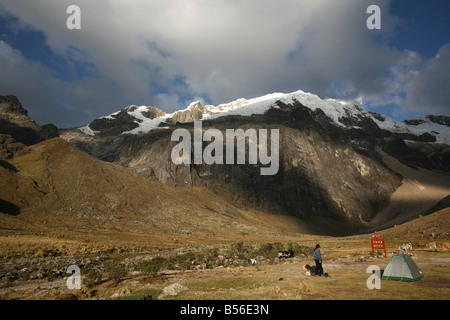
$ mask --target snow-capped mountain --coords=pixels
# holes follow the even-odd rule
[[[321,99],[316,95],[304,92],[300,90],[292,93],[275,93],[251,99],[242,98],[228,103],[215,106],[211,105],[203,105],[198,101],[191,103],[186,109],[167,114],[155,107],[141,106],[131,106],[107,116],[100,118],[88,125],[78,128],[85,134],[93,136],[102,132],[105,126],[111,126],[124,127],[120,134],[136,134],[147,133],[155,129],[164,127],[168,124],[185,123],[197,120],[209,120],[227,116],[243,116],[262,115],[272,108],[280,108],[279,104],[290,105],[297,102],[314,112],[320,109],[331,119],[334,125],[344,128],[357,127],[357,122],[364,119],[370,119],[381,129],[395,133],[408,134],[419,136],[427,133],[435,137],[435,142],[450,145],[450,117],[442,116],[426,116],[400,122],[386,116],[367,111],[357,102],[332,99]]]
[[[40,197],[49,193],[54,194],[54,189],[39,189],[40,185],[46,188],[56,182],[69,197],[63,212],[67,211],[67,204],[82,205],[94,201],[98,212],[110,214],[121,203],[125,211],[140,205],[147,195],[139,194],[139,199],[133,200],[127,192],[134,194],[150,180],[156,180],[167,185],[192,188],[202,199],[211,193],[243,210],[252,209],[300,218],[322,217],[334,219],[344,223],[353,230],[369,226],[374,227],[392,219],[407,219],[425,214],[450,193],[450,169],[449,116],[427,116],[400,122],[366,110],[357,102],[323,99],[311,94],[299,91],[290,94],[276,93],[253,99],[241,99],[225,104],[214,106],[194,102],[185,109],[169,114],[155,107],[130,106],[107,116],[96,119],[85,127],[59,130],[60,137],[79,149],[104,162],[99,162],[74,149],[58,138],[46,141],[34,150],[39,153],[48,146],[53,156],[39,156],[39,171],[45,175],[40,183],[26,177],[30,187],[26,192]],[[173,130],[180,127],[193,131],[195,119],[203,121],[202,127],[206,130],[214,128],[224,134],[230,129],[279,130],[277,172],[269,176],[261,175],[261,169],[268,166],[262,163],[196,163],[188,165],[177,165],[171,160],[173,149],[179,142],[171,140]],[[31,121],[15,99],[8,97],[2,100],[3,132],[0,132],[0,155],[7,159],[30,151],[15,140],[29,136],[27,128]],[[115,173],[104,168],[110,166],[105,161],[114,163],[111,168],[118,174],[143,179],[137,189],[114,178]],[[15,167],[4,163],[3,172],[13,176],[17,173]],[[165,212],[167,205],[157,195],[158,211]],[[216,213],[212,205],[202,201],[201,208]],[[102,197],[105,190],[114,191],[114,197]],[[239,216],[238,212],[225,211],[224,216]],[[9,195],[16,195],[17,185],[12,185]],[[90,215],[95,211],[93,206],[82,214]],[[57,196],[44,197],[50,201],[59,200]],[[73,196],[74,184],[78,189],[77,196]],[[220,157],[220,147],[213,151]],[[180,213],[185,211],[178,202]],[[82,175],[86,183],[80,183]],[[229,151],[224,147],[221,154]]]
[[[363,222],[369,222],[388,205],[392,205],[389,209],[398,216],[399,205],[403,208],[401,214],[422,214],[448,195],[450,165],[449,116],[428,116],[400,122],[366,110],[356,102],[328,99],[324,100],[312,94],[299,91],[290,94],[276,93],[252,99],[241,99],[225,104],[214,106],[194,102],[185,109],[169,114],[155,107],[139,106],[130,106],[107,116],[96,119],[85,127],[59,130],[60,136],[74,146],[96,158],[129,168],[132,172],[168,185],[184,187],[201,187],[241,207],[255,208],[272,213],[292,215],[300,218],[315,216],[329,217],[348,222],[357,227]],[[194,120],[203,120],[203,129],[214,128],[224,133],[229,129],[279,129],[279,170],[272,176],[267,177],[260,174],[263,164],[208,164],[176,165],[170,159],[175,144],[171,137],[173,130],[179,127],[193,129]],[[420,203],[413,201],[405,208],[401,202],[391,202],[391,197],[405,181],[419,188],[419,195],[426,187],[443,185],[439,192],[431,191]],[[421,175],[434,176],[430,185],[426,180],[417,182],[417,175],[408,176],[414,168]],[[0,147],[8,151],[14,146],[6,140],[6,144],[0,141]],[[11,108],[8,102],[5,110]]]

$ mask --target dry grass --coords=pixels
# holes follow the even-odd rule
[[[181,283],[190,289],[176,296],[164,299],[211,300],[315,300],[319,299],[342,300],[410,299],[415,300],[429,299],[450,300],[450,252],[429,250],[426,245],[431,242],[441,243],[449,241],[448,230],[448,209],[382,232],[386,240],[388,255],[397,252],[397,247],[405,243],[413,243],[414,259],[424,274],[424,278],[416,283],[382,281],[380,290],[368,290],[365,283],[369,275],[365,272],[370,265],[377,265],[383,270],[388,260],[382,257],[360,263],[360,257],[371,257],[370,234],[348,237],[331,237],[296,234],[278,235],[238,234],[212,236],[186,235],[169,235],[157,232],[143,233],[115,230],[96,230],[87,222],[78,221],[75,228],[71,220],[57,219],[52,222],[52,215],[46,216],[47,224],[34,224],[23,216],[2,216],[2,229],[0,233],[0,251],[5,262],[15,258],[52,257],[76,254],[102,253],[117,262],[135,258],[150,253],[166,252],[169,256],[175,254],[175,248],[189,247],[193,250],[209,250],[217,247],[220,254],[236,247],[237,239],[242,240],[244,248],[275,242],[285,246],[295,244],[312,248],[317,243],[322,244],[325,270],[331,276],[327,278],[306,276],[302,269],[305,264],[314,265],[311,256],[298,256],[286,263],[201,270],[161,272],[158,276],[143,273],[132,274],[115,285],[106,275],[102,282],[92,288],[71,292],[80,299],[110,299],[115,292],[120,295],[113,299],[139,299],[150,296],[157,298],[165,287],[174,283]],[[1,295],[3,299],[63,299],[69,293],[62,280],[50,280],[18,281],[11,283],[2,283]],[[56,221],[61,223],[55,229]],[[59,281],[59,286],[52,286]]]
[[[190,289],[172,297],[164,297],[165,300],[175,299],[190,300],[354,300],[446,300],[450,299],[450,252],[434,252],[423,249],[414,250],[414,259],[424,273],[424,278],[416,283],[409,283],[390,281],[381,281],[381,290],[369,290],[365,284],[369,276],[366,271],[370,265],[377,265],[383,270],[389,259],[379,258],[364,262],[358,262],[359,253],[370,251],[370,244],[359,240],[337,239],[332,240],[316,238],[315,241],[321,241],[324,251],[324,268],[330,277],[317,277],[305,275],[303,268],[305,264],[313,264],[312,257],[297,257],[283,262],[265,265],[252,265],[230,268],[226,267],[202,270],[170,271],[161,270],[158,276],[143,273],[131,274],[118,283],[104,277],[103,282],[89,289],[84,288],[72,293],[80,299],[140,299],[150,295],[155,300],[165,287],[175,283],[180,283]],[[46,290],[41,283],[38,289],[39,282],[34,285],[3,295],[4,299],[58,299],[68,291],[63,288]],[[127,254],[116,254],[115,258],[118,262],[131,255]]]
[[[306,264],[313,264],[312,257],[300,256],[286,263],[190,271],[163,271],[158,275],[140,273],[132,274],[115,284],[105,273],[101,282],[88,289],[69,292],[61,278],[36,280],[21,279],[1,282],[0,295],[3,299],[62,299],[71,294],[80,299],[108,299],[115,294],[119,299],[138,299],[150,295],[155,299],[166,286],[178,282],[190,288],[171,299],[256,299],[267,300],[290,299],[450,299],[450,252],[428,251],[425,245],[430,242],[448,242],[450,238],[449,208],[382,232],[386,240],[388,253],[397,252],[397,246],[412,242],[416,261],[426,277],[415,284],[383,281],[381,290],[367,290],[367,267],[374,264],[384,268],[388,260],[381,258],[359,263],[360,257],[371,256],[370,235],[347,237],[333,237],[316,235],[341,230],[343,226],[325,219],[313,219],[307,222],[290,217],[273,216],[254,210],[237,208],[202,188],[187,189],[170,187],[144,179],[121,167],[103,164],[73,148],[63,141],[56,139],[32,148],[30,154],[14,159],[13,165],[20,170],[21,176],[0,167],[0,177],[9,182],[0,192],[0,197],[23,205],[21,214],[14,216],[0,214],[0,266],[13,265],[18,259],[24,261],[34,258],[44,258],[42,264],[55,258],[76,255],[102,254],[115,263],[165,251],[169,255],[183,249],[225,248],[242,240],[245,245],[254,246],[276,242],[286,245],[292,243],[312,248],[319,242],[323,249],[325,271],[331,275],[327,278],[306,276],[301,268]],[[15,190],[22,190],[25,197],[21,200]]]

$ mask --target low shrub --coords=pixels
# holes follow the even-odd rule
[[[109,276],[114,282],[114,283],[118,283],[124,279],[127,275],[128,277],[128,271],[125,266],[121,265],[123,264],[109,263],[111,264],[106,265],[106,272]]]

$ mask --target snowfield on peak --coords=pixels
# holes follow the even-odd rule
[[[408,124],[404,122],[400,122],[384,115],[375,114],[364,109],[359,102],[333,99],[321,99],[316,95],[300,90],[292,93],[274,93],[251,99],[246,99],[242,98],[228,103],[215,106],[211,105],[202,106],[199,101],[192,102],[186,109],[178,111],[151,119],[144,114],[154,107],[142,106],[130,106],[125,109],[129,115],[135,118],[135,122],[139,126],[132,130],[123,132],[122,134],[136,134],[147,133],[150,131],[161,127],[161,123],[165,123],[169,119],[182,112],[200,111],[202,114],[201,120],[206,120],[215,119],[224,116],[249,116],[263,114],[271,108],[278,108],[277,103],[280,102],[287,105],[291,105],[297,101],[313,111],[320,109],[338,126],[343,127],[347,127],[340,120],[346,117],[350,117],[358,119],[370,118],[382,129],[397,133],[408,133],[420,136],[425,133],[429,133],[436,136],[437,143],[450,144],[450,127],[446,125],[431,121],[428,117],[415,118],[418,120],[416,124]],[[95,135],[97,132],[93,130],[88,125],[79,128],[79,130],[88,135]],[[101,118],[113,120],[120,112],[119,111],[107,116]]]
[[[142,113],[149,111],[149,107],[145,106],[140,106],[127,113],[137,119],[136,123],[140,124],[138,127],[130,131],[123,132],[122,134],[136,134],[147,133],[154,129],[158,128],[160,123],[166,120],[171,116],[169,115],[165,115],[162,117],[151,119],[147,117]]]
[[[87,135],[94,136],[95,136],[96,133],[99,133],[94,131],[88,126],[90,125],[87,125],[85,126],[77,128],[82,132]]]

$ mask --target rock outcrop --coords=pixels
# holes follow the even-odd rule
[[[0,159],[10,159],[17,153],[22,152],[26,152],[27,147],[45,140],[59,136],[58,129],[52,124],[40,126],[28,116],[28,112],[22,105],[17,97],[12,95],[5,96],[0,96]]]
[[[29,146],[45,140],[59,136],[57,127],[52,124],[48,124],[43,126],[40,126],[33,121],[28,115],[28,111],[24,108],[16,96],[10,95],[5,96],[0,96],[0,134],[9,136],[19,142]]]
[[[203,105],[199,102],[195,102],[191,104],[190,104],[187,109],[179,112],[176,112],[173,116],[167,119],[166,122],[170,124],[185,123],[190,123],[202,119],[205,112],[206,111]]]

